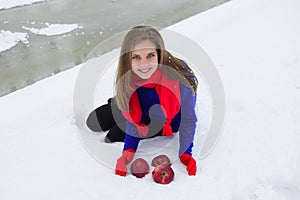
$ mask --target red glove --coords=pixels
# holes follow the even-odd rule
[[[116,165],[115,174],[118,175],[122,176],[126,176],[127,172],[127,168],[126,165],[133,160],[135,152],[133,149],[128,149],[124,150],[121,157],[119,158],[118,159]]]
[[[196,160],[190,155],[186,153],[185,153],[180,156],[180,160],[183,164],[187,166],[186,169],[187,170],[189,175],[191,176],[194,175],[192,176],[196,175],[196,171],[197,169],[196,164]]]

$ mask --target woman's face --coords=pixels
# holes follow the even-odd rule
[[[143,40],[135,45],[132,52],[131,62],[131,66],[134,73],[143,79],[147,79],[151,77],[151,75],[155,72],[158,67],[158,56],[156,48],[154,43],[153,43],[149,40]]]

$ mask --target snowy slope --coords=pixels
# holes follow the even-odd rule
[[[178,162],[174,162],[175,179],[170,185],[159,185],[153,182],[150,175],[141,180],[129,175],[125,177],[115,176],[113,170],[96,161],[81,145],[73,117],[72,102],[74,86],[80,66],[48,78],[28,87],[0,98],[0,161],[0,199],[151,199],[200,199],[211,200],[252,199],[275,200],[300,198],[300,126],[300,103],[300,50],[299,1],[293,0],[282,1],[252,0],[235,0],[168,27],[190,37],[205,49],[216,65],[222,78],[226,96],[226,119],[222,137],[213,152],[204,160],[198,160],[198,173],[196,177],[188,177],[183,166]]]

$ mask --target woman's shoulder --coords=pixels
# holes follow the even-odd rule
[[[181,96],[187,94],[193,94],[193,92],[190,87],[185,84],[186,83],[180,82],[179,81],[180,88]]]

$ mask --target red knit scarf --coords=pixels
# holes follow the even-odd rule
[[[172,136],[172,128],[170,124],[172,120],[179,111],[180,109],[180,90],[179,81],[173,80],[168,79],[162,71],[161,69],[157,69],[149,79],[145,80],[141,79],[135,74],[133,74],[133,80],[132,82],[136,88],[141,87],[151,88],[155,88],[158,95],[159,101],[163,111],[166,119],[165,123],[163,127],[162,134],[164,136]],[[135,124],[138,130],[139,135],[142,137],[146,137],[148,134],[148,127],[144,124],[140,124],[142,116],[142,111],[140,103],[138,96],[136,89],[130,98],[129,103],[130,112],[123,112],[123,116],[129,121]]]

